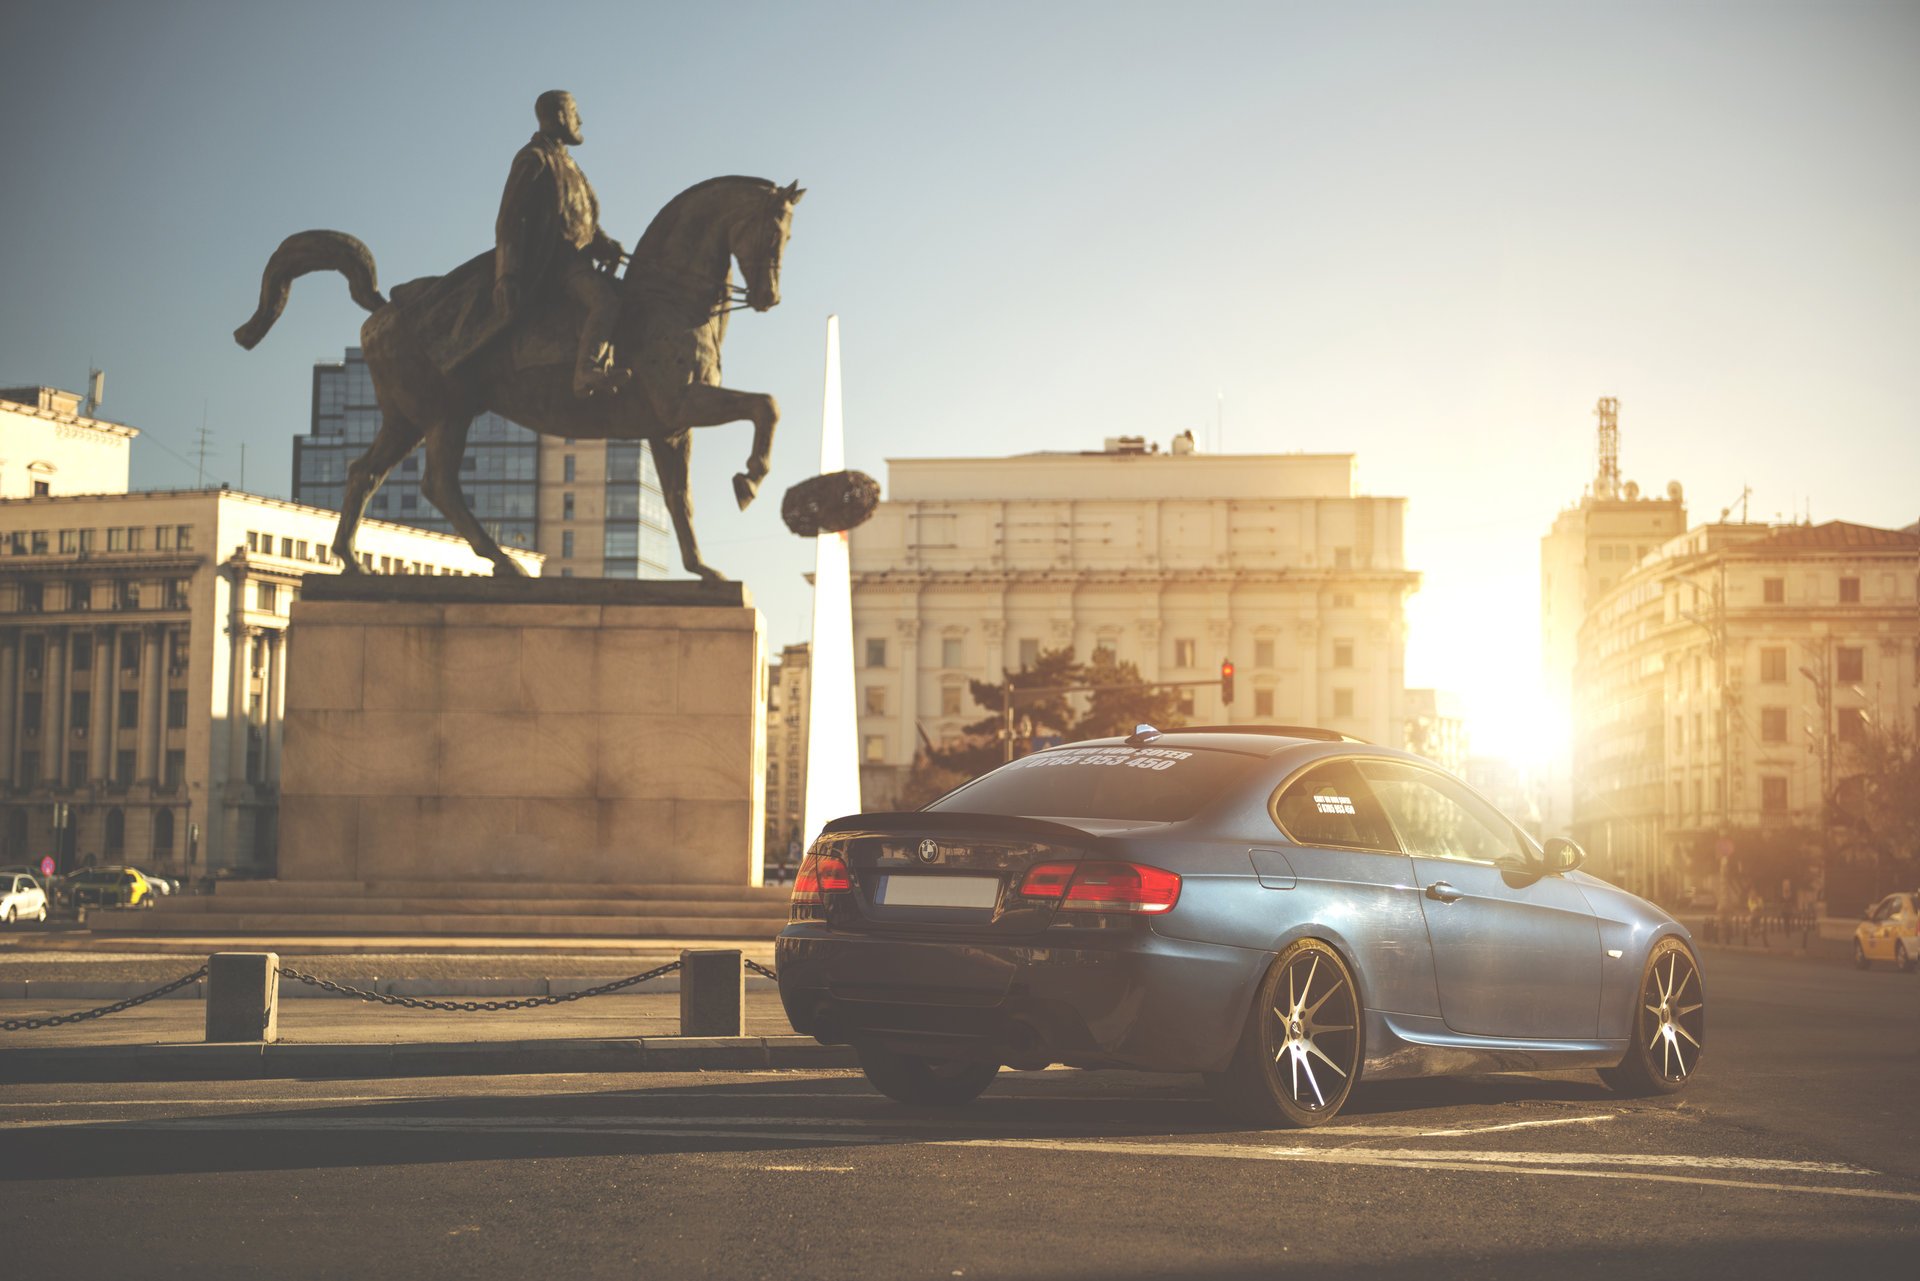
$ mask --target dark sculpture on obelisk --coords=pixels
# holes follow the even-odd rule
[[[302,231],[282,241],[263,273],[259,308],[234,337],[249,349],[263,338],[286,305],[293,279],[314,271],[333,270],[345,276],[352,297],[370,313],[360,340],[382,412],[382,427],[364,455],[351,464],[333,549],[349,572],[361,571],[352,542],[367,501],[390,470],[417,447],[425,446],[422,492],[499,575],[522,572],[469,510],[459,484],[460,463],[472,418],[488,409],[544,435],[649,442],[686,569],[709,581],[723,578],[699,557],[687,487],[691,429],[747,420],[754,425],[753,449],[732,487],[742,509],[752,500],[768,471],[778,408],[772,396],[722,387],[719,362],[729,312],[741,306],[764,312],[778,304],[781,262],[802,188],[746,177],[719,177],[692,186],[662,208],[633,249],[624,274],[615,276],[622,247],[599,227],[598,201],[566,148],[582,142],[579,112],[570,95],[552,90],[535,103],[540,130],[515,158],[496,223],[496,245],[443,276],[410,281],[381,296],[372,254],[358,239],[337,231]],[[732,283],[736,262],[746,283]]]

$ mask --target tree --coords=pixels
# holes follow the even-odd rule
[[[1870,726],[1864,736],[1851,744],[1852,761],[1859,768],[1836,786],[1832,807],[1836,821],[1854,827],[1884,863],[1897,863],[1920,855],[1920,741],[1906,726],[1896,725],[1889,729]]]
[[[1178,710],[1180,700],[1178,690],[1149,688],[1133,662],[1116,662],[1110,650],[1096,650],[1093,662],[1083,667],[1079,683],[1101,687],[1091,694],[1087,711],[1073,725],[1070,738],[1081,739],[1131,734],[1137,724],[1147,723],[1164,730],[1186,723]]]

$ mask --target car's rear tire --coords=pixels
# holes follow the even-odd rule
[[[1598,1071],[1604,1083],[1616,1092],[1631,1097],[1676,1093],[1690,1081],[1704,1048],[1704,993],[1696,960],[1684,941],[1669,936],[1652,947],[1636,997],[1629,1050],[1618,1065]]]
[[[878,1091],[899,1102],[914,1106],[958,1107],[973,1101],[993,1082],[1000,1065],[981,1061],[943,1059],[907,1054],[869,1043],[855,1045],[863,1073]]]
[[[1900,972],[1913,972],[1916,968],[1916,959],[1914,953],[1908,950],[1904,940],[1896,940],[1895,947],[1895,960],[1897,968]]]
[[[1352,973],[1335,947],[1316,939],[1301,939],[1283,949],[1262,980],[1232,1063],[1225,1073],[1207,1074],[1207,1084],[1216,1101],[1234,1117],[1262,1127],[1310,1128],[1330,1122],[1346,1104],[1361,1070],[1363,1042],[1362,1008]]]
[[[1856,937],[1853,947],[1853,962],[1856,969],[1867,970],[1871,963],[1865,953],[1861,942]]]

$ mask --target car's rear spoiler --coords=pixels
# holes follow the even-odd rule
[[[1103,849],[1108,844],[1106,838],[1066,824],[1040,819],[996,814],[922,810],[918,811],[860,813],[832,820],[822,829],[823,833],[856,833],[897,836],[912,832],[968,831],[1019,836],[1055,843],[1067,843],[1090,849]]]

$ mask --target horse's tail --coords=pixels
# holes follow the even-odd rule
[[[372,254],[362,242],[348,234],[327,230],[313,230],[297,233],[286,238],[271,257],[262,275],[259,306],[253,316],[233,333],[240,346],[251,350],[267,333],[285,309],[293,280],[315,271],[334,270],[345,276],[353,300],[370,313],[387,305],[377,286],[377,269]]]

